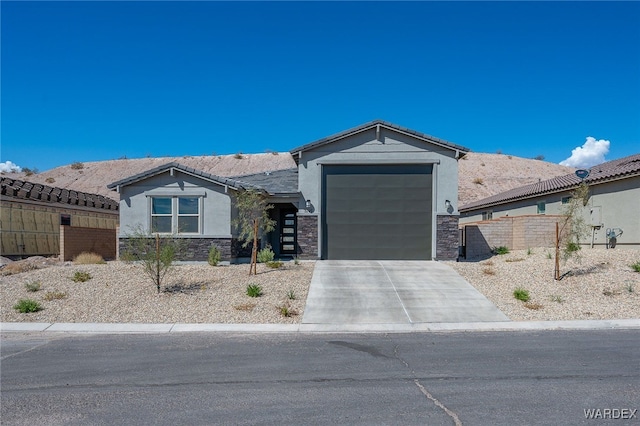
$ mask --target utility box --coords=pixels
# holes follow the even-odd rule
[[[603,227],[602,220],[601,206],[595,206],[590,208],[590,225],[593,227]]]

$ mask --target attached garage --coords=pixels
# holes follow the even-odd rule
[[[322,259],[409,260],[428,260],[432,258],[433,165],[426,164],[380,165],[323,165],[323,209],[322,216],[323,247]]]
[[[324,259],[403,260],[433,260],[456,259],[458,255],[458,161],[469,149],[438,138],[380,120],[376,120],[299,147],[291,151],[298,166],[298,190],[300,195],[297,214],[297,232],[298,256]]]

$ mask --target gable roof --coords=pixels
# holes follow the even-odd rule
[[[26,200],[44,203],[59,204],[66,206],[72,206],[87,207],[105,210],[117,211],[119,207],[118,202],[110,198],[101,195],[82,192],[56,187],[49,186],[25,181],[2,177],[0,180],[0,193],[3,199],[8,198],[19,200]]]
[[[297,159],[300,153],[306,151],[322,146],[364,131],[379,127],[383,127],[397,132],[406,134],[419,139],[454,151],[458,151],[462,154],[470,152],[470,149],[464,147],[423,133],[396,125],[392,123],[381,120],[375,120],[347,130],[298,147],[289,152]]]
[[[235,179],[217,176],[193,168],[187,167],[176,162],[171,162],[112,183],[106,186],[110,189],[118,191],[120,186],[126,186],[166,172],[176,170],[211,182],[223,186],[228,186],[234,189],[249,189],[262,190],[259,187],[245,182],[241,182]]]
[[[482,208],[503,204],[510,202],[573,189],[581,183],[581,179],[572,173],[516,188],[462,206],[458,209],[462,213]],[[583,182],[591,185],[634,176],[640,176],[640,154],[635,154],[630,156],[596,165],[590,169],[590,174]]]
[[[271,195],[298,195],[298,168],[293,169],[281,170],[234,177],[235,180],[262,188]]]

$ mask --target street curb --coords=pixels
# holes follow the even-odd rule
[[[0,332],[82,333],[95,334],[153,334],[202,332],[225,333],[378,333],[408,333],[518,331],[578,330],[597,330],[640,329],[640,319],[623,319],[619,320],[590,320],[511,322],[429,323],[399,324],[192,324],[178,323],[160,324],[126,323],[32,323],[10,322],[0,323]]]

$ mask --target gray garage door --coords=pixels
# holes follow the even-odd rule
[[[432,165],[365,165],[331,166],[323,166],[323,201],[322,217],[323,237],[322,258],[328,259],[431,260],[432,210]]]

